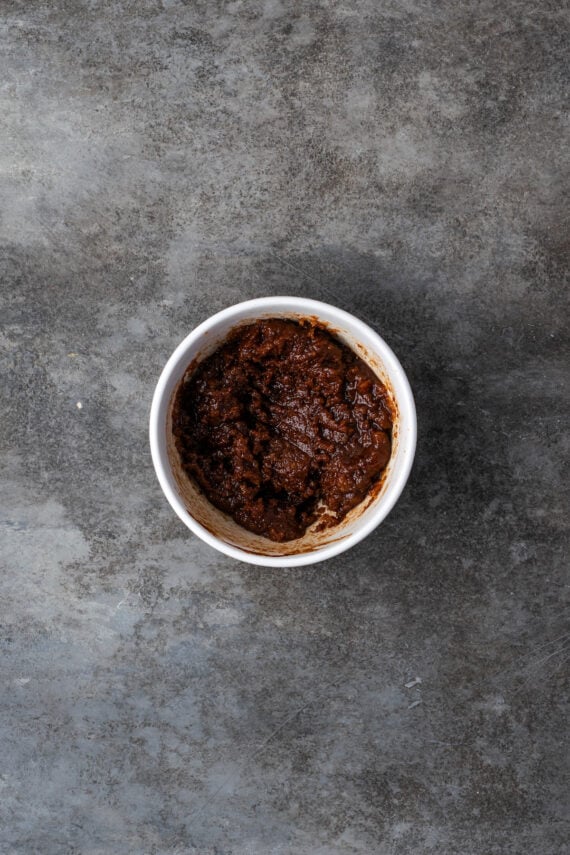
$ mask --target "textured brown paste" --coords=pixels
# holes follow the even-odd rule
[[[173,427],[175,442],[183,468],[198,484],[210,501],[246,529],[279,542],[298,538],[324,512],[323,525],[337,524],[351,509],[361,502],[380,477],[390,457],[392,417],[387,391],[371,369],[351,350],[323,328],[312,323],[269,318],[236,329],[220,347],[194,370],[189,369],[177,392],[173,410]]]

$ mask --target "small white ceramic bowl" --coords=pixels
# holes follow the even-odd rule
[[[416,441],[416,413],[410,385],[399,361],[384,340],[368,326],[347,312],[318,301],[293,297],[271,297],[251,300],[230,307],[214,315],[194,329],[178,346],[168,361],[159,379],[153,398],[150,417],[150,442],[153,462],[161,486],[173,509],[193,533],[218,550],[237,559],[257,565],[280,567],[300,566],[324,560],[343,552],[363,539],[385,518],[398,499],[407,481],[414,457]],[[171,413],[174,393],[189,365],[210,355],[223,341],[234,327],[262,318],[315,318],[356,352],[377,374],[390,392],[396,416],[392,434],[392,454],[382,479],[362,503],[351,511],[340,524],[322,531],[314,531],[318,523],[309,529],[302,538],[285,543],[276,543],[247,531],[211,505],[192,480],[186,476],[180,465],[171,430]]]

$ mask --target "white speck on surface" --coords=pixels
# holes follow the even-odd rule
[[[413,709],[421,704],[423,702],[420,700],[416,700],[408,706],[409,711],[410,710]]]
[[[78,401],[76,404],[77,409],[80,410],[84,407],[83,406],[82,402]]]
[[[409,689],[421,684],[422,684],[422,680],[420,677],[416,676],[416,677],[405,684],[405,688]]]

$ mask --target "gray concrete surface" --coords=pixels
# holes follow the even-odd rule
[[[565,735],[567,706],[568,388],[568,242],[564,163],[567,20],[562,1],[332,0],[328,2],[4,0],[0,6],[2,357],[2,481],[0,853],[131,855],[363,855],[552,855],[563,852],[568,829]],[[169,509],[152,471],[147,442],[147,417],[155,379],[175,344],[201,319],[241,299],[287,293],[325,299],[367,319],[392,344],[407,369],[417,397],[420,432],[414,476],[396,509],[372,537],[335,560],[305,569],[269,571],[227,560],[192,537]]]

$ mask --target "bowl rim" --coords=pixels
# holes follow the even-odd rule
[[[210,316],[191,331],[174,350],[162,370],[153,395],[150,413],[149,434],[152,460],[159,483],[169,503],[182,522],[199,538],[217,550],[233,558],[254,565],[272,567],[298,567],[327,560],[354,546],[370,534],[386,517],[398,500],[408,479],[414,460],[417,437],[417,420],[414,399],[410,385],[401,363],[384,339],[366,323],[350,313],[331,304],[313,299],[291,296],[257,298],[234,304]],[[397,400],[400,413],[406,412],[408,433],[402,465],[383,495],[384,500],[366,522],[354,532],[315,550],[286,556],[264,555],[248,552],[219,538],[195,520],[169,482],[166,473],[170,468],[167,455],[161,453],[160,435],[166,432],[166,425],[161,423],[162,405],[171,376],[185,351],[198,339],[219,323],[227,321],[244,311],[253,310],[266,313],[270,309],[292,311],[318,316],[324,310],[346,325],[355,337],[365,331],[365,337],[373,339],[376,350],[388,368],[388,373],[398,375],[400,387]],[[299,307],[291,310],[291,302]]]

